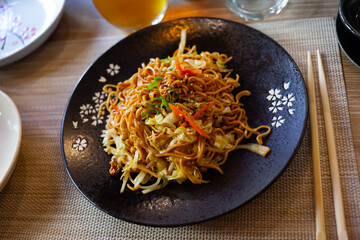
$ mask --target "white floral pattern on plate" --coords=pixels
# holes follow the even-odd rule
[[[103,115],[99,117],[98,116],[99,109],[101,105],[107,98],[108,94],[103,91],[93,93],[95,94],[92,97],[92,102],[83,104],[79,108],[79,114],[81,121],[75,120],[72,121],[73,125],[73,129],[78,129],[79,125],[79,122],[83,124],[90,123],[91,126],[97,126],[104,123],[104,117]],[[79,136],[73,141],[72,148],[80,152],[85,150],[88,145],[87,140],[82,138]],[[106,71],[111,77],[118,74],[121,67],[118,65],[110,62]],[[103,76],[98,77],[98,82],[104,83],[108,80]]]
[[[77,137],[73,143],[72,146],[72,148],[80,152],[84,151],[87,146],[88,146],[88,142],[85,138]]]
[[[108,74],[109,73],[112,77],[113,76],[119,73],[120,66],[116,64],[110,63],[109,66],[110,67],[106,70]]]
[[[269,112],[273,114],[273,116],[271,124],[272,126],[277,128],[281,126],[285,123],[286,120],[284,114],[282,116],[281,114],[284,110],[288,112],[290,115],[294,115],[295,110],[293,107],[293,102],[296,100],[293,92],[290,92],[290,82],[286,82],[283,86],[284,94],[282,94],[282,90],[277,88],[273,88],[269,90],[268,95],[266,99],[271,102],[271,106],[268,108]]]
[[[90,103],[82,104],[79,108],[79,115],[81,120],[80,123],[84,124],[88,123],[92,126],[97,126],[104,123],[104,117],[103,115],[99,117],[98,116],[99,109],[101,104],[105,101],[108,95],[108,94],[103,91],[99,92],[95,92],[92,98],[92,103]],[[84,151],[87,146],[87,141],[85,138],[86,143],[85,145],[81,145],[81,147],[75,147],[74,146],[78,146],[78,142],[80,137],[78,137],[74,140],[73,145],[73,149],[80,151]],[[73,122],[73,128],[78,130],[79,122],[80,121],[74,120],[73,119],[72,124]]]

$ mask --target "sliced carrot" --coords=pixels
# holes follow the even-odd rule
[[[176,115],[180,118],[184,118],[189,124],[191,126],[202,136],[209,139],[211,138],[195,123],[189,116],[188,116],[178,108],[174,105],[170,103],[169,104],[170,108],[171,108],[175,115]]]
[[[175,58],[175,62],[176,68],[177,69],[179,70],[181,75],[184,77],[184,73],[183,72],[179,61],[178,58]]]
[[[200,109],[195,113],[191,116],[195,119],[196,118],[202,113],[211,107],[217,104],[215,103],[217,102],[213,102],[205,106]],[[182,123],[184,124],[180,125],[186,127],[187,125],[187,123]]]
[[[114,109],[119,113],[120,113],[120,111],[118,107],[116,105],[112,104],[111,104]]]
[[[198,116],[209,108],[217,104],[215,103],[217,102],[213,102],[211,103],[207,105],[206,105],[200,109],[193,115],[191,116],[194,118],[198,117]]]

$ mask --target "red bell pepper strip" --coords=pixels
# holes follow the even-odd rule
[[[181,75],[182,75],[184,78],[185,74],[193,75],[197,75],[202,73],[202,70],[201,69],[193,68],[188,69],[184,68],[181,66],[179,61],[178,58],[175,58],[175,62],[176,68],[177,69],[179,70]]]
[[[182,72],[185,74],[194,75],[198,75],[202,73],[202,70],[200,69],[194,68],[190,68],[192,69],[182,69]]]

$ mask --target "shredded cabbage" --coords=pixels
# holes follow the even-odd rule
[[[247,144],[241,144],[237,146],[237,149],[245,149],[253,152],[263,156],[266,156],[267,154],[270,150],[270,148],[266,146],[254,143],[249,143]]]

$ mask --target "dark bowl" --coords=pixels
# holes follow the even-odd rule
[[[341,48],[345,54],[353,64],[355,64],[359,69],[360,67],[360,39],[353,35],[345,26],[341,20],[339,14],[337,14],[335,26],[336,27],[336,31],[338,42]]]
[[[360,0],[340,0],[339,8],[339,12],[340,18],[346,28],[354,35],[359,38],[360,38]]]

